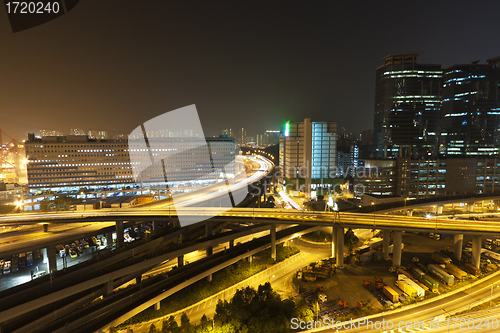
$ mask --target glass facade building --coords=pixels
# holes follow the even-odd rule
[[[310,179],[327,179],[336,177],[337,133],[337,126],[336,122],[311,122],[308,118],[301,122],[288,122],[280,139],[280,167],[285,177],[290,179],[301,178],[306,178],[310,175]]]
[[[438,155],[438,141],[439,123],[441,108],[443,72],[440,65],[432,64],[417,64],[417,58],[420,52],[391,54],[383,58],[384,64],[377,68],[376,75],[375,109],[374,126],[374,146],[376,158],[395,158],[399,156],[417,158],[427,158]]]
[[[441,122],[442,130],[440,144],[440,153],[450,156],[499,155],[500,149],[500,57],[487,59],[487,64],[480,64],[476,61],[470,64],[456,65],[446,68],[444,78],[442,116]]]

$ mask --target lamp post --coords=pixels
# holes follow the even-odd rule
[[[375,208],[374,206],[375,204],[372,200],[371,204],[373,207],[373,215],[374,213],[373,218],[373,224],[375,228]]]

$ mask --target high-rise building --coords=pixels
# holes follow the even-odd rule
[[[265,147],[266,145],[264,141],[264,135],[262,134],[257,134],[256,137],[256,145],[259,147]]]
[[[235,166],[230,162],[234,161],[236,152],[234,138],[205,138],[210,154],[209,163],[192,165],[193,158],[206,154],[207,147],[196,148],[191,140],[171,138],[172,144],[179,148],[183,153],[176,154],[170,164],[174,169],[165,171],[154,167],[146,168],[137,180],[133,178],[133,168],[139,166],[137,162],[131,163],[130,154],[142,154],[143,149],[137,148],[125,140],[99,140],[91,139],[86,136],[67,136],[36,138],[31,133],[25,143],[26,151],[29,193],[25,198],[25,210],[38,209],[39,201],[46,197],[50,197],[56,194],[77,197],[84,188],[86,198],[99,198],[103,196],[126,195],[140,194],[152,188],[169,188],[173,190],[179,186],[189,185],[183,180],[187,178],[193,179],[190,184],[203,186],[213,181],[213,177],[204,177],[214,171],[223,168],[228,178],[235,176]],[[153,137],[148,142],[153,146],[158,147],[162,144],[156,142],[166,139]]]
[[[375,109],[374,128],[374,146],[376,158],[392,158],[399,157],[427,158],[438,155],[438,143],[439,123],[441,107],[443,71],[440,64],[423,64],[417,63],[417,58],[420,52],[391,54],[383,58],[383,65],[377,68],[376,75]]]
[[[230,138],[233,138],[234,136],[233,130],[231,128],[227,128],[223,130],[222,131],[222,135],[225,135]]]
[[[359,148],[359,157],[362,158],[373,158],[373,130],[366,130],[361,133],[360,137]]]
[[[307,179],[323,179],[336,178],[337,136],[337,126],[336,122],[311,122],[308,117],[302,122],[287,122],[283,135],[280,138],[280,145],[279,164],[285,178],[294,179],[301,178],[306,179],[306,187],[307,185]]]
[[[266,146],[271,146],[275,145],[279,143],[280,131],[276,130],[266,130],[266,131],[264,134],[264,142]]]
[[[88,136],[90,139],[101,140],[106,140],[108,139],[108,135],[107,131],[99,130],[91,130],[88,132]]]
[[[78,135],[82,136],[86,135],[85,131],[79,128],[75,128],[70,130],[70,135]]]
[[[62,136],[64,135],[63,132],[55,130],[47,130],[43,129],[39,131],[39,136],[41,137],[58,136]]]
[[[496,157],[478,156],[474,157],[462,157],[438,159],[420,160],[405,158],[400,158],[396,160],[361,160],[363,167],[358,170],[355,180],[355,187],[358,191],[374,195],[387,196],[398,196],[419,199],[447,195],[474,194],[487,194],[498,193],[500,188],[500,159]]]
[[[477,60],[469,64],[455,65],[445,68],[443,92],[442,116],[441,123],[442,129],[440,147],[441,153],[449,156],[456,155],[466,156],[471,155],[498,155],[500,151],[500,57],[487,59],[487,64],[479,64]]]
[[[240,128],[237,133],[236,140],[236,144],[243,146],[247,144],[247,133],[245,128]]]

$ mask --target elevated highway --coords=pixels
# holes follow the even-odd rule
[[[333,223],[354,228],[371,228],[423,232],[445,232],[450,233],[485,234],[496,236],[500,236],[500,222],[484,221],[459,220],[435,217],[430,218],[424,217],[394,216],[373,213],[321,212],[310,212],[281,209],[251,208],[234,208],[228,210],[215,207],[209,208],[184,208],[180,207],[175,210],[155,209],[145,209],[113,210],[109,209],[81,212],[66,212],[46,214],[27,214],[12,215],[0,217],[0,223],[6,224],[22,222],[26,224],[33,223],[53,223],[131,221],[161,221],[174,220],[179,216],[198,216],[201,220],[205,217],[213,221],[228,220],[244,223],[253,221],[260,222],[277,222],[285,224],[302,224],[318,226],[327,226]]]

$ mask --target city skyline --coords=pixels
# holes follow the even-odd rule
[[[373,70],[384,56],[391,53],[421,51],[421,63],[441,63],[443,67],[498,56],[500,51],[493,43],[496,20],[492,16],[498,3],[485,1],[483,6],[469,6],[467,2],[454,2],[454,8],[438,3],[425,2],[418,8],[387,4],[387,10],[370,3],[361,8],[353,4],[324,3],[312,5],[288,4],[284,7],[278,1],[271,4],[255,3],[242,9],[230,3],[216,11],[210,5],[166,4],[154,2],[137,9],[134,2],[121,1],[119,9],[123,15],[113,15],[117,3],[83,1],[66,15],[39,27],[12,34],[5,15],[0,15],[0,42],[8,49],[0,57],[6,66],[0,93],[2,104],[1,121],[5,131],[18,138],[44,127],[69,128],[77,127],[94,128],[93,121],[98,121],[104,131],[129,133],[135,123],[186,105],[196,104],[207,135],[218,135],[221,129],[241,124],[241,118],[251,116],[243,125],[252,133],[263,133],[267,122],[278,124],[310,117],[315,121],[334,120],[350,132],[359,132],[372,128],[375,74]],[[423,27],[417,30],[392,29],[397,22]],[[458,26],[453,23],[466,12],[471,24]],[[135,19],[133,24],[127,19],[131,14]],[[159,26],[151,22],[169,22]],[[280,15],[285,7],[287,15]]]

